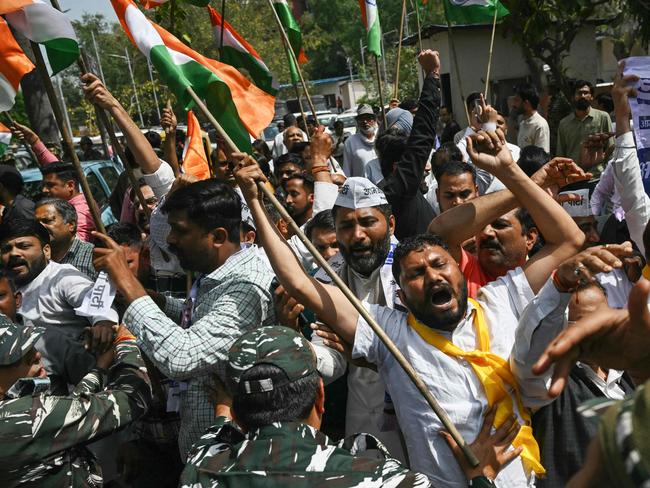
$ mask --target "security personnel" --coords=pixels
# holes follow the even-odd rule
[[[218,422],[207,431],[189,452],[187,464],[181,478],[181,487],[286,487],[341,487],[363,486],[428,487],[430,482],[424,475],[410,471],[390,456],[381,443],[369,434],[357,434],[335,444],[319,430],[324,409],[324,387],[316,366],[316,358],[308,341],[290,328],[270,326],[248,332],[233,344],[228,356],[227,374],[232,394],[232,414],[241,430],[225,417],[219,417]],[[381,451],[382,459],[375,459],[360,456],[367,448]]]
[[[48,391],[48,382],[39,351],[34,350],[34,345],[42,333],[42,329],[17,325],[0,314],[0,446],[0,478],[3,486],[74,487],[100,487],[103,483],[101,468],[85,445],[108,435],[134,421],[145,413],[151,401],[151,389],[145,366],[134,338],[126,329],[120,328],[114,343],[107,351],[97,355],[97,364],[80,382],[69,396],[53,396]]]

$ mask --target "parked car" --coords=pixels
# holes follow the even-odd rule
[[[333,117],[332,118],[328,126],[327,130],[330,134],[334,132],[334,123],[337,121],[342,121],[344,126],[344,132],[351,135],[355,134],[357,130],[356,117],[356,110],[355,112],[345,113],[340,114]]]
[[[111,160],[101,160],[97,161],[87,161],[81,163],[93,196],[100,210],[102,221],[106,227],[117,222],[116,218],[111,211],[109,203],[109,197],[113,189],[117,184],[118,178],[123,169],[121,165]],[[39,200],[42,196],[42,181],[43,177],[39,168],[30,168],[21,171],[24,182],[23,194],[34,201]]]

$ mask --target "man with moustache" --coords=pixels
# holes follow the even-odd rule
[[[192,445],[216,419],[208,389],[213,374],[217,374],[224,380],[227,352],[234,341],[245,332],[274,322],[274,311],[271,284],[273,276],[254,244],[243,248],[240,244],[242,205],[240,196],[230,185],[211,179],[193,183],[178,189],[168,195],[161,209],[166,216],[171,230],[166,241],[183,268],[198,274],[186,302],[154,293],[151,298],[128,267],[124,249],[108,237],[96,234],[108,247],[95,249],[95,268],[108,271],[128,307],[122,321],[136,337],[141,348],[164,375],[178,383],[171,389],[167,402],[180,412],[181,424],[179,435],[180,454],[183,461]]]
[[[541,189],[550,189],[557,191],[558,186],[588,178],[589,174],[584,172],[567,158],[556,158],[544,166],[530,179],[522,172],[513,178],[506,174],[507,181],[501,180],[508,189],[475,198],[448,210],[431,221],[428,231],[440,236],[449,246],[449,252],[459,264],[460,268],[468,283],[469,297],[476,298],[481,287],[519,267],[525,269],[532,292],[538,292],[554,268],[549,266],[548,255],[566,258],[579,251],[584,241],[584,235],[566,212],[558,204],[550,205],[547,212],[540,212],[541,200],[538,192],[527,195],[521,193],[521,185],[533,185]],[[528,256],[541,233],[545,239],[545,246],[528,260]],[[473,236],[476,242],[477,254],[468,253],[461,245]],[[468,146],[468,151],[475,165],[479,166],[475,160],[484,156]],[[517,194],[524,195],[521,199],[516,198]]]
[[[343,160],[343,171],[347,177],[361,177],[365,175],[365,169],[368,164],[377,159],[375,151],[375,137],[378,129],[376,116],[371,107],[367,104],[363,104],[358,107],[356,119],[358,131],[347,139],[344,145]]]
[[[581,161],[581,147],[584,140],[591,134],[612,132],[612,123],[608,113],[594,108],[590,105],[593,100],[594,90],[593,84],[585,80],[577,80],[574,85],[574,93],[573,98],[574,112],[561,120],[558,129],[557,155],[570,158],[576,162],[584,169],[592,173],[593,179],[598,179],[604,168],[606,163],[600,163],[589,167],[589,161]],[[607,143],[608,147],[614,143],[611,138]]]
[[[410,362],[468,441],[472,442],[489,407],[494,405],[503,420],[515,417],[524,424],[512,444],[521,448],[522,459],[513,461],[496,478],[497,485],[516,487],[528,486],[533,477],[544,472],[539,460],[539,451],[530,429],[528,412],[519,406],[515,385],[505,376],[499,376],[495,368],[506,368],[521,313],[534,294],[529,281],[541,278],[533,267],[512,270],[482,289],[478,301],[469,300],[464,276],[442,240],[435,235],[420,235],[405,239],[395,250],[392,266],[393,277],[400,287],[399,297],[410,313],[377,305],[366,304],[367,309]],[[291,250],[278,236],[258,199],[257,183],[266,179],[253,160],[245,155],[234,155],[240,162],[236,176],[257,225],[257,235],[281,283],[290,295],[313,311],[345,341],[354,344],[353,355],[375,364],[391,395],[409,453],[411,468],[425,473],[435,485],[457,488],[468,486],[464,476],[452,461],[453,455],[440,432],[442,425],[424,399],[386,348],[339,289],[310,278],[292,258]],[[469,144],[470,153],[475,154],[475,164],[507,182],[516,181],[511,189],[517,198],[533,198],[537,203],[533,215],[555,212],[556,203],[549,195],[527,178],[514,162],[505,143],[483,146],[490,154],[476,154],[473,144]],[[554,248],[545,255],[546,276],[582,244],[579,232],[568,215],[557,215],[557,226],[565,229],[568,236],[579,236],[566,245]],[[493,382],[485,385],[480,378],[491,378]],[[491,141],[497,134],[490,134]]]

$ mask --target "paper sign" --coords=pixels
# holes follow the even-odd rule
[[[646,193],[650,195],[650,57],[632,57],[625,59],[625,64],[624,75],[635,75],[640,78],[636,85],[637,93],[637,97],[630,97],[629,101],[632,113],[634,130],[635,134],[638,157],[640,164],[642,177]]]
[[[116,289],[105,271],[101,271],[99,274],[95,283],[85,296],[81,305],[75,309],[77,315],[88,317],[103,316],[108,316],[116,294]]]

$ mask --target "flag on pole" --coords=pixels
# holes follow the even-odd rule
[[[495,10],[497,8],[497,21],[510,13],[507,9],[499,0],[443,0],[447,20],[450,24],[465,25],[492,23],[494,18]]]
[[[275,111],[275,98],[257,87],[234,68],[230,66],[208,58],[194,51],[175,37],[145,17],[132,0],[110,0],[121,24],[130,40],[154,65],[161,78],[188,110],[195,104],[186,89],[190,87],[205,101],[210,111],[241,151],[248,152],[252,150],[250,136],[257,138],[262,130],[268,126],[272,119]]]
[[[210,178],[210,171],[208,161],[203,143],[200,125],[198,120],[191,110],[188,111],[187,132],[185,144],[183,152],[183,173],[193,175],[202,180]]]
[[[150,9],[155,8],[168,2],[170,0],[141,0],[140,2],[145,9]],[[186,2],[199,7],[205,7],[209,5],[209,0],[185,0]]]
[[[12,134],[9,128],[0,122],[0,156],[2,156],[6,151],[10,143]]]
[[[19,88],[20,81],[24,75],[32,71],[35,67],[34,65],[22,50],[14,38],[12,33],[4,19],[0,17],[0,51],[0,111],[8,111],[13,107],[16,94]]]
[[[381,44],[381,29],[376,0],[359,0],[362,16],[362,21],[367,32],[367,45],[368,51],[378,57],[382,57]]]
[[[287,35],[291,47],[299,64],[303,64],[307,62],[307,58],[302,47],[302,36],[300,28],[297,22],[293,16],[286,0],[273,0],[273,6]],[[300,80],[297,67],[295,65],[291,56],[289,56],[289,65],[292,83],[297,84]]]
[[[260,88],[273,96],[277,95],[278,85],[272,74],[259,55],[256,51],[227,21],[223,22],[220,14],[213,7],[207,6],[210,17],[214,36],[218,47],[221,39],[222,25],[223,23],[223,46],[220,61],[241,70],[245,70],[256,85]]]
[[[6,21],[17,31],[30,40],[43,45],[45,49],[48,61],[54,75],[66,68],[79,58],[79,48],[75,32],[68,18],[61,12],[42,0],[11,0],[0,3],[0,14],[5,14]]]

